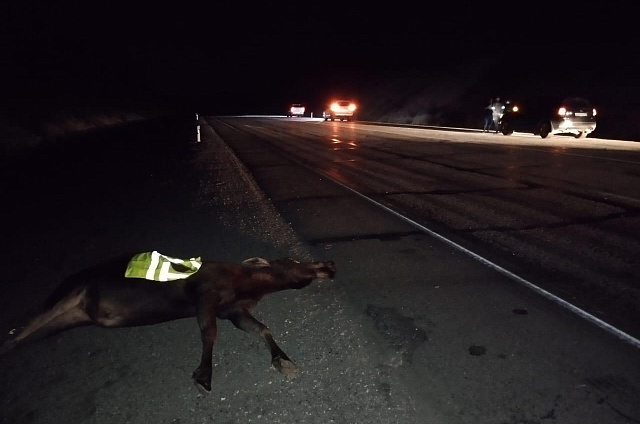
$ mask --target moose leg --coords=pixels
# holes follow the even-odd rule
[[[193,373],[192,377],[199,391],[204,392],[210,392],[211,388],[212,366],[212,351],[217,335],[216,314],[215,307],[216,303],[204,298],[198,301],[197,308],[197,317],[200,330],[203,347],[201,361],[198,367]]]
[[[238,328],[248,333],[259,337],[263,339],[270,351],[272,359],[272,364],[277,370],[288,378],[296,378],[299,374],[299,369],[279,347],[274,340],[269,329],[263,324],[256,319],[246,310],[244,310],[234,313],[229,316],[229,320]]]
[[[31,341],[44,338],[49,336],[74,327],[92,324],[93,322],[82,307],[84,296],[84,292],[78,292],[62,300],[49,309],[44,311],[36,316],[12,339],[5,341],[0,348],[0,354],[4,354],[23,342]]]

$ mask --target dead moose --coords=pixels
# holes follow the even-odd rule
[[[250,310],[267,294],[283,290],[304,288],[315,279],[333,278],[336,271],[334,262],[299,262],[289,258],[273,260],[250,258],[240,264],[204,261],[197,272],[184,279],[162,282],[136,278],[124,278],[124,272],[131,255],[126,255],[82,271],[68,278],[54,292],[40,310],[15,337],[4,342],[0,348],[0,355],[25,342],[37,340],[74,327],[86,325],[95,325],[108,328],[148,325],[189,317],[197,316],[203,347],[200,363],[192,376],[199,390],[211,391],[212,351],[217,334],[216,318],[230,320],[238,328],[263,339],[270,351],[272,365],[287,377],[296,376],[299,372],[296,366],[275,342],[268,328],[251,315]]]

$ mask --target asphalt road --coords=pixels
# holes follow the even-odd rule
[[[244,120],[231,121],[238,130],[256,137],[304,165],[438,233],[596,317],[640,339],[640,223],[640,143],[597,139],[576,140],[572,137],[557,136],[544,140],[536,136],[521,134],[508,137],[460,129],[448,131],[428,129],[292,119]],[[217,123],[216,128],[225,132],[225,126]]]
[[[617,273],[634,272],[617,238],[612,246],[584,215],[614,226],[610,232],[634,249],[633,220],[621,213],[619,225],[603,219],[613,206],[596,202],[602,192],[627,212],[639,196],[627,182],[637,175],[637,154],[631,150],[598,150],[536,145],[535,139],[507,139],[489,134],[463,134],[300,120],[208,117],[201,119],[202,143],[194,143],[195,122],[164,119],[83,135],[18,162],[3,171],[6,222],[2,254],[4,259],[0,322],[8,333],[68,274],[126,250],[158,250],[169,255],[236,261],[252,256],[333,259],[339,271],[333,281],[265,298],[255,314],[268,325],[282,348],[304,371],[298,379],[288,382],[269,366],[269,355],[262,343],[222,322],[214,353],[213,391],[209,396],[200,396],[189,380],[199,358],[200,340],[194,318],[154,326],[121,329],[79,328],[23,347],[0,357],[2,420],[9,423],[149,423],[255,422],[276,423],[546,423],[631,423],[640,421],[640,351],[634,346],[359,195],[353,189],[390,206],[530,280],[566,271],[552,257],[578,243],[564,235],[545,240],[570,227],[556,224],[576,215],[574,232],[592,240],[589,248],[578,246],[565,263],[580,262],[585,249],[595,252],[581,266],[587,275],[596,274],[597,252],[615,248],[615,271],[600,270],[598,276],[607,276],[603,297],[625,281]],[[633,305],[633,285],[620,295]],[[512,246],[512,261],[496,246]],[[544,240],[535,250],[525,242]],[[591,162],[600,174],[584,168]],[[587,203],[583,190],[596,206]]]

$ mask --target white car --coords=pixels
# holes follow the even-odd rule
[[[576,138],[584,138],[596,129],[597,110],[588,99],[577,97],[566,98],[559,102],[556,98],[542,97],[535,97],[516,104],[506,110],[500,121],[499,129],[505,135],[510,135],[515,131],[531,133],[538,135],[542,138],[547,138],[555,134],[566,135],[572,135]]]
[[[336,100],[338,101],[331,102],[328,109],[323,112],[323,117],[325,121],[329,120],[334,121],[337,119],[350,121],[355,119],[355,112],[357,108],[355,102],[348,100]]]
[[[289,117],[300,117],[304,116],[305,111],[305,107],[303,105],[299,104],[294,104],[292,105],[291,105],[287,113],[288,118]]]

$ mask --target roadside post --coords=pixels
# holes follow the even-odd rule
[[[196,128],[197,133],[196,136],[196,141],[197,143],[201,142],[200,130],[200,126],[198,122],[199,121],[199,117],[198,113],[195,113],[196,123],[197,123]]]

